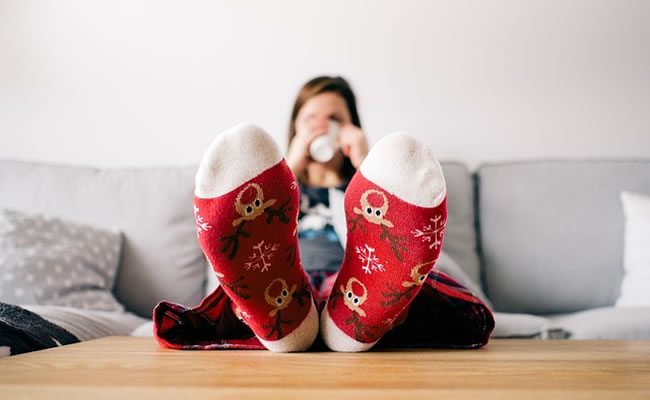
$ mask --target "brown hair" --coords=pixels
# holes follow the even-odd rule
[[[351,123],[361,129],[361,125],[357,109],[355,96],[349,84],[345,79],[341,77],[320,76],[310,80],[302,86],[297,96],[292,110],[290,123],[288,133],[288,143],[289,145],[296,134],[295,123],[298,114],[300,110],[308,100],[317,95],[328,92],[336,93],[344,99],[351,117]],[[351,179],[356,171],[355,167],[353,166],[349,157],[345,156],[343,164],[340,172],[344,179]]]

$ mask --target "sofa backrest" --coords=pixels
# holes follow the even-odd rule
[[[561,161],[517,162],[481,166],[477,172],[479,231],[481,254],[487,292],[497,310],[510,312],[553,313],[570,312],[614,304],[619,294],[622,276],[623,230],[624,221],[619,193],[624,190],[650,194],[650,160],[607,161]]]
[[[441,162],[447,186],[448,204],[448,218],[444,236],[443,249],[464,271],[474,282],[481,283],[480,264],[477,249],[477,236],[475,226],[475,204],[474,185],[472,175],[464,164],[457,162]]]
[[[189,306],[197,305],[202,298],[206,275],[204,258],[196,240],[192,201],[195,167],[108,169],[54,165],[32,162],[0,160],[0,205],[26,212],[41,213],[99,227],[120,229],[123,234],[124,242],[116,285],[114,291],[117,298],[131,311],[143,316],[150,316],[153,306],[162,299]],[[479,280],[479,262],[476,243],[473,184],[471,175],[464,165],[456,162],[442,162],[448,189],[448,218],[444,241],[444,249],[475,282]]]
[[[150,317],[154,304],[164,299],[190,306],[197,305],[201,299],[205,277],[203,256],[196,239],[192,202],[195,167],[119,169],[104,169],[51,165],[38,163],[0,160],[0,205],[26,212],[41,213],[99,227],[120,229],[124,238],[121,260],[114,293],[127,309],[140,315]]]

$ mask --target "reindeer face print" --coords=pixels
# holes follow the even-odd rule
[[[408,281],[402,282],[402,286],[405,287],[419,286],[423,285],[429,272],[431,269],[431,265],[434,264],[437,260],[433,261],[415,265],[411,270],[410,275],[413,281]]]
[[[241,321],[245,322],[244,318],[243,317],[241,309],[237,306],[234,311],[236,317]]]
[[[247,221],[253,220],[266,213],[266,223],[271,224],[276,217],[282,224],[287,224],[291,221],[288,215],[293,209],[290,196],[280,207],[275,209],[271,207],[277,201],[274,199],[264,201],[264,194],[260,185],[253,183],[249,183],[239,192],[235,200],[235,209],[240,216],[233,221],[232,225],[236,227],[236,231],[232,234],[226,235],[220,238],[219,241],[224,243],[221,252],[224,253],[230,251],[227,258],[230,260],[234,259],[238,252],[241,238],[249,238],[252,234],[244,230],[244,226]]]
[[[362,304],[366,301],[368,296],[368,292],[365,286],[360,281],[353,277],[349,279],[345,287],[342,285],[340,286],[340,290],[343,295],[344,303],[351,311],[355,312],[361,316],[365,317],[366,315],[365,311],[360,308]],[[359,289],[361,289],[363,293],[358,293]]]
[[[389,230],[394,227],[393,223],[386,217],[389,207],[388,198],[384,192],[374,189],[369,189],[362,193],[360,200],[361,209],[354,207],[353,211],[357,216],[348,219],[349,232],[353,233],[358,229],[365,234],[366,230],[361,222],[365,221],[380,226],[381,232],[379,236],[379,240],[386,240],[390,242],[391,249],[394,255],[399,261],[403,261],[403,257],[402,253],[408,252],[408,249],[404,243],[408,238],[395,235]]]
[[[386,284],[386,289],[380,294],[386,299],[379,304],[385,307],[391,307],[404,299],[410,300],[417,291],[418,287],[423,285],[430,270],[432,265],[438,260],[435,260],[415,265],[411,270],[410,276],[411,280],[402,281],[402,286],[406,289],[396,289],[389,283]]]
[[[276,201],[275,199],[271,199],[265,202],[264,201],[264,194],[261,187],[255,183],[249,183],[237,195],[235,203],[235,208],[237,212],[241,216],[233,221],[233,226],[237,226],[243,221],[253,220],[264,213],[265,209],[273,205]]]
[[[388,210],[388,200],[386,196],[383,192],[373,189],[369,189],[363,193],[360,199],[360,203],[361,209],[355,207],[353,210],[356,214],[362,215],[366,220],[372,223],[392,228],[393,226],[392,222],[385,217]]]
[[[273,318],[279,310],[285,309],[289,306],[296,288],[295,283],[290,289],[285,280],[281,278],[276,278],[265,288],[265,300],[270,306],[274,308],[269,314]]]

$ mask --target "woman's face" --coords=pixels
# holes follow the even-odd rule
[[[335,119],[341,126],[352,123],[351,117],[345,101],[340,95],[332,92],[327,92],[316,95],[308,100],[299,111],[295,122],[296,136],[305,136],[314,133],[326,134],[328,130],[329,119]]]

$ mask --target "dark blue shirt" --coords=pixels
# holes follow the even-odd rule
[[[306,271],[320,270],[339,271],[343,259],[344,250],[332,224],[333,216],[337,213],[343,213],[345,210],[334,210],[330,208],[329,191],[334,190],[344,192],[349,182],[333,188],[311,187],[300,184],[300,209],[298,223],[298,231],[300,254],[303,267]]]

